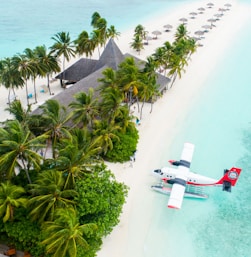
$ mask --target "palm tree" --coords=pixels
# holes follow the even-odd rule
[[[99,43],[102,47],[103,46],[106,44],[107,38],[107,23],[106,19],[102,18],[99,18],[96,23],[97,30],[99,31]]]
[[[30,215],[33,220],[37,220],[40,222],[47,220],[53,220],[55,214],[56,208],[68,208],[75,205],[73,198],[77,196],[76,190],[64,189],[65,183],[65,177],[63,173],[59,171],[55,170],[47,170],[39,174],[37,179],[34,184],[30,184],[31,188],[32,197],[30,198],[28,203],[30,208]]]
[[[88,32],[84,31],[82,31],[79,35],[77,39],[74,42],[76,46],[76,53],[78,53],[80,55],[85,54],[86,56],[87,57],[92,56],[93,52],[95,48],[95,46],[94,42],[89,36]]]
[[[107,67],[103,72],[102,71],[103,77],[97,80],[102,83],[101,84],[99,87],[99,89],[102,95],[103,90],[104,91],[108,89],[106,88],[118,88],[118,80],[117,76],[116,71],[111,68]]]
[[[10,105],[11,99],[10,100],[11,91],[13,91],[14,101],[16,97],[15,90],[16,89],[24,86],[24,81],[18,69],[15,65],[13,58],[4,58],[4,59],[0,61],[0,84],[3,84],[7,90],[8,89],[9,89],[8,98],[8,102]]]
[[[164,67],[166,66],[167,56],[167,52],[165,48],[166,47],[158,47],[153,54],[154,61],[156,65],[159,69],[160,72],[162,72]]]
[[[101,17],[99,13],[98,12],[94,12],[92,15],[91,24],[92,27],[93,25],[93,28],[97,28],[97,22]]]
[[[27,58],[27,56],[23,54],[20,54],[15,56],[14,55],[13,60],[14,64],[20,73],[22,77],[25,81],[26,94],[27,100],[27,106],[29,105],[29,101],[28,84],[28,80],[32,75],[34,71],[33,65],[31,61]]]
[[[37,94],[36,85],[35,81],[37,76],[40,74],[41,74],[41,66],[37,57],[34,51],[29,48],[27,48],[24,50],[24,54],[30,63],[31,69],[31,76],[33,81],[34,93],[35,103],[37,103]]]
[[[51,99],[44,102],[46,103],[39,107],[42,109],[42,123],[41,125],[46,134],[49,136],[50,141],[48,141],[48,143],[47,147],[48,147],[50,142],[52,142],[52,150],[53,158],[57,157],[56,156],[56,145],[59,141],[61,138],[69,136],[69,132],[67,127],[66,124],[70,119],[72,114],[68,114],[65,107],[60,105],[58,101]]]
[[[72,117],[73,121],[77,124],[80,124],[86,127],[89,125],[93,126],[93,120],[99,115],[98,104],[98,99],[93,97],[94,91],[92,88],[89,88],[88,94],[84,92],[80,92],[73,97],[77,100],[72,102],[68,105],[73,109]]]
[[[186,36],[181,38],[173,43],[172,53],[170,55],[169,62],[168,66],[169,70],[168,76],[169,74],[172,78],[172,82],[171,87],[172,87],[177,77],[177,76],[181,77],[181,73],[186,70],[183,68],[187,65],[187,61],[191,54],[195,52],[196,50],[196,45],[194,40]]]
[[[144,49],[143,42],[143,40],[141,36],[139,35],[135,35],[134,40],[133,38],[133,42],[130,43],[131,48],[133,48],[135,50],[140,54],[140,51]]]
[[[94,50],[97,46],[99,56],[100,58],[100,47],[98,47],[102,44],[101,37],[101,33],[97,28],[95,31],[94,29],[91,33],[91,41],[94,48]]]
[[[7,121],[4,128],[0,128],[0,173],[5,174],[8,179],[11,179],[13,176],[16,168],[23,169],[26,173],[29,183],[31,183],[29,172],[30,168],[34,168],[36,170],[40,170],[40,166],[41,158],[37,151],[45,146],[44,145],[47,135],[43,135],[36,137],[34,137],[26,126],[24,126],[16,120],[11,121]]]
[[[121,106],[120,109],[119,113],[117,115],[114,120],[114,124],[119,127],[119,130],[123,133],[124,133],[132,131],[135,127],[135,123],[131,121],[133,117],[132,116],[129,112],[128,108],[125,106]]]
[[[183,38],[183,39],[187,39],[188,37],[188,32],[186,26],[184,24],[180,24],[177,29],[175,33],[175,41],[178,41]]]
[[[64,75],[65,68],[65,58],[69,63],[70,58],[75,56],[74,44],[72,44],[70,37],[69,32],[60,32],[56,34],[52,38],[55,42],[51,47],[51,53],[55,53],[56,57],[64,56],[63,57],[63,73]],[[63,78],[64,80],[64,76],[63,75]]]
[[[38,58],[40,70],[39,68],[39,75],[42,77],[47,77],[47,86],[50,94],[51,96],[50,82],[49,78],[50,74],[54,73],[55,72],[59,72],[60,70],[57,59],[52,53],[47,51],[47,49],[45,45],[41,45],[43,46],[37,46],[34,50],[34,52],[37,58]]]
[[[112,150],[113,148],[113,140],[119,140],[119,137],[115,134],[116,132],[117,131],[121,129],[117,124],[116,126],[113,122],[112,124],[105,120],[101,121],[103,120],[97,121],[99,120],[95,121],[94,129],[93,133],[94,137],[94,143],[98,145],[102,148],[102,153],[103,151],[104,155],[106,154],[108,150]]]
[[[117,72],[117,76],[121,90],[126,93],[129,99],[128,104],[129,110],[132,103],[132,97],[136,98],[137,102],[138,103],[138,92],[142,82],[140,80],[140,72],[138,67],[136,66],[135,61],[133,58],[127,58],[119,65],[119,69]],[[138,109],[139,107],[139,103],[138,105]]]
[[[163,46],[162,48],[165,54],[164,54],[163,58],[164,58],[162,63],[164,70],[165,68],[165,73],[164,73],[166,76],[166,70],[167,72],[169,61],[170,63],[170,58],[172,57],[173,53],[174,46],[170,43],[171,42],[166,41]]]
[[[174,52],[170,59],[168,66],[169,70],[168,75],[170,75],[172,80],[171,87],[171,89],[177,77],[181,77],[181,74],[183,70],[184,72],[184,67],[187,63],[185,58],[184,57],[179,55]]]
[[[140,113],[140,119],[142,119],[142,113],[145,102],[150,101],[151,103],[151,108],[150,113],[152,112],[154,97],[159,95],[158,86],[157,86],[155,77],[149,77],[148,74],[144,74],[141,76],[144,76],[144,84],[143,82],[139,92],[139,98],[142,102]]]
[[[30,105],[27,109],[23,108],[22,104],[20,100],[16,100],[9,104],[9,108],[8,106],[5,110],[7,111],[14,116],[14,120],[15,119],[19,122],[24,126],[29,125],[27,124],[30,119],[31,108]]]
[[[107,29],[107,38],[114,38],[112,39],[117,38],[120,36],[120,32],[117,31],[114,25],[112,25],[108,28]]]
[[[66,139],[62,140],[59,146],[59,155],[55,162],[55,168],[60,171],[67,176],[65,182],[64,189],[73,189],[75,186],[75,179],[83,177],[83,174],[88,172],[88,173],[92,171],[94,166],[97,162],[98,154],[100,152],[101,148],[95,144],[94,144],[90,134],[87,129],[80,129],[76,128],[71,132],[71,137]]]
[[[22,206],[26,207],[27,200],[28,199],[21,196],[25,193],[25,190],[20,186],[13,185],[8,181],[0,184],[0,217],[3,217],[3,222],[7,222],[9,220],[13,221],[14,215],[14,208],[17,208]]]
[[[123,94],[117,86],[117,88],[111,87],[110,87],[105,90],[101,92],[102,100],[100,104],[101,113],[102,117],[107,117],[109,123],[112,123],[116,117],[117,116],[118,116],[122,108],[125,106],[121,105],[124,98]]]
[[[137,35],[142,39],[145,39],[146,34],[148,33],[145,29],[141,24],[140,24],[136,26],[134,31],[134,33],[135,31],[134,36],[138,36]]]
[[[90,247],[87,241],[84,237],[85,233],[89,236],[94,234],[97,229],[97,225],[91,223],[80,225],[75,211],[72,207],[67,209],[59,209],[56,213],[54,221],[48,221],[43,224],[43,228],[45,236],[45,240],[41,243],[46,246],[46,253],[53,257],[62,257],[66,256],[77,257],[77,251],[78,247],[80,247],[87,250]]]
[[[148,56],[146,62],[145,61],[144,72],[150,73],[148,72],[153,73],[155,74],[155,71],[157,67],[157,65],[156,60],[152,57],[154,56]]]
[[[191,38],[189,38],[185,40],[185,46],[184,46],[186,50],[186,54],[187,60],[189,59],[192,54],[196,52],[197,48],[197,45],[195,39]]]

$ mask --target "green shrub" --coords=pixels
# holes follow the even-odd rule
[[[108,151],[104,158],[109,161],[112,162],[124,162],[130,160],[130,156],[132,156],[135,151],[136,150],[139,137],[137,129],[135,128],[136,129],[131,129],[130,132],[125,133],[116,133],[116,135],[121,139],[118,141],[114,141],[113,144],[113,149]]]

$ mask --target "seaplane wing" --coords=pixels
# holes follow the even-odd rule
[[[175,163],[178,167],[177,174],[175,178],[172,181],[173,186],[172,189],[168,203],[168,207],[171,208],[180,209],[182,204],[185,192],[186,185],[188,178],[188,177],[190,170],[190,165],[192,160],[194,149],[194,145],[190,143],[185,143],[183,149],[180,160],[181,161]]]

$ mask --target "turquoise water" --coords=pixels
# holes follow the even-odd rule
[[[251,257],[251,192],[250,188],[251,180],[251,114],[251,92],[250,65],[251,53],[249,45],[251,32],[251,20],[241,35],[236,36],[231,48],[218,64],[211,76],[200,93],[200,97],[185,117],[186,122],[179,122],[183,127],[177,126],[178,135],[172,145],[171,149],[166,149],[160,159],[160,163],[166,163],[167,158],[178,158],[184,142],[188,141],[195,144],[195,151],[191,170],[216,178],[222,175],[223,169],[238,166],[243,169],[242,175],[230,194],[223,192],[218,188],[207,189],[210,197],[207,201],[185,200],[182,209],[177,212],[166,208],[167,197],[159,194],[154,197],[156,210],[146,236],[144,248],[144,257],[220,257],[224,256],[233,257]],[[121,31],[135,25],[142,20],[156,12],[162,12],[164,6],[171,8],[189,2],[189,0],[163,1],[140,0],[120,1],[111,0],[105,1],[92,0],[88,1],[78,0],[32,0],[8,0],[1,3],[0,28],[0,58],[12,55],[22,51],[27,47],[34,47],[41,44],[51,45],[50,37],[62,30],[69,31],[74,39],[81,30],[90,30],[89,26],[91,15],[94,11],[99,11],[102,16],[106,18],[109,25],[113,24]],[[133,249],[128,249],[128,252],[133,253]],[[132,254],[127,256],[141,257]]]
[[[214,188],[206,189],[210,196],[207,201],[189,200],[184,200],[182,210],[176,211],[166,209],[167,197],[158,195],[155,206],[159,211],[155,217],[149,231],[146,246],[145,256],[170,257],[182,256],[191,257],[220,257],[224,256],[233,257],[247,257],[251,256],[251,162],[251,103],[250,99],[251,93],[250,62],[251,54],[249,43],[251,32],[251,20],[231,44],[231,48],[217,65],[211,77],[204,86],[200,93],[200,97],[185,117],[185,122],[180,122],[183,127],[177,127],[178,135],[171,147],[167,152],[172,154],[169,159],[179,158],[184,142],[193,142],[195,146],[195,151],[191,169],[199,173],[216,178],[222,176],[224,169],[234,166],[241,167],[243,170],[236,187],[232,188],[232,193],[222,192],[220,188]],[[165,164],[168,157],[164,153],[161,161]],[[152,244],[153,240],[158,243]],[[172,240],[168,240],[171,236]]]
[[[10,0],[6,1],[2,0],[0,8],[0,33],[1,37],[0,42],[0,58],[6,57],[10,57],[17,53],[21,53],[26,47],[32,48],[44,44],[48,47],[53,44],[51,37],[58,32],[64,31],[69,32],[72,39],[74,39],[84,30],[91,32],[92,28],[90,26],[91,16],[96,10],[107,20],[108,26],[115,25],[116,29],[121,32],[131,27],[135,27],[139,23],[156,13],[161,13],[162,11],[192,0],[157,0],[153,1],[149,0],[129,0],[125,1],[109,0],[105,1],[97,0],[34,0]]]

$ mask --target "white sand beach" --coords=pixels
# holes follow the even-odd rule
[[[188,19],[187,28],[191,36],[195,36],[194,32],[202,29],[201,26],[208,24],[207,20],[211,18],[215,18],[214,14],[219,13],[219,8],[227,8],[224,6],[227,2],[231,4],[230,10],[224,12],[223,17],[215,23],[216,27],[204,34],[201,44],[203,44],[192,57],[186,70],[181,79],[177,80],[172,89],[166,92],[154,105],[153,112],[149,114],[150,107],[144,109],[143,118],[139,127],[140,137],[138,148],[136,161],[132,168],[127,164],[107,164],[116,175],[117,179],[126,183],[130,188],[129,195],[118,226],[114,230],[104,241],[103,247],[98,254],[98,257],[144,257],[145,246],[145,242],[148,235],[149,225],[154,217],[155,210],[153,208],[154,192],[151,191],[150,186],[156,182],[150,171],[163,165],[160,161],[160,156],[163,155],[163,149],[167,149],[170,144],[174,141],[179,132],[176,129],[176,125],[183,123],[185,114],[200,95],[200,90],[203,89],[203,83],[213,74],[215,64],[220,61],[224,60],[224,55],[228,47],[229,42],[233,42],[237,34],[245,25],[249,15],[250,9],[246,5],[241,5],[235,1],[225,1],[219,0],[214,2],[213,8],[207,8],[208,1],[198,1],[181,8],[162,17],[157,17],[146,23],[141,23],[149,32],[155,30],[161,30],[162,33],[157,40],[151,40],[138,57],[143,59],[153,53],[156,48],[160,46],[166,41],[172,42],[173,32],[180,22],[179,20],[182,16]],[[123,36],[118,40],[118,44],[124,53],[127,52],[134,53],[125,42],[133,37],[133,31]],[[190,18],[189,13],[194,11],[196,12],[199,7],[203,7],[207,10],[202,14],[198,14],[194,20]],[[168,24],[173,25],[172,32],[164,32],[163,25]],[[166,165],[171,151],[165,153],[166,155]],[[168,240],[172,240],[171,236]]]
[[[173,11],[161,16],[153,16],[151,20],[145,21],[142,19],[142,24],[149,33],[150,38],[155,36],[150,32],[158,29],[162,33],[156,40],[149,40],[149,45],[145,45],[143,50],[139,54],[129,46],[133,39],[134,29],[136,26],[125,32],[122,32],[119,38],[115,40],[122,52],[123,53],[129,53],[143,60],[144,60],[153,53],[157,47],[162,46],[164,42],[168,41],[172,42],[176,28],[181,23],[180,18],[185,18],[189,21],[186,23],[187,29],[192,37],[198,37],[193,33],[198,30],[203,30],[202,25],[210,25],[209,18],[217,18],[213,15],[221,12],[217,9],[222,8],[228,8],[224,6],[225,1],[219,1],[211,8],[207,7],[207,1],[195,1],[194,4],[190,4],[179,9]],[[209,31],[209,33],[205,33],[205,37],[199,42],[205,46],[199,48],[197,52],[192,57],[193,63],[197,57],[195,56],[200,54],[200,58],[203,54],[207,60],[207,65],[212,65],[214,61],[217,61],[217,58],[213,58],[213,55],[208,54],[207,47],[212,43],[216,45],[213,49],[219,52],[220,46],[214,39],[223,37],[222,30],[224,34],[229,30],[234,30],[243,25],[241,21],[245,18],[244,14],[238,22],[233,24],[232,15],[234,15],[233,10],[237,9],[235,0],[229,1],[233,6],[229,9],[232,11],[225,11],[223,18],[215,23],[216,27]],[[36,78],[37,98],[38,103],[35,103],[33,82],[28,80],[28,94],[32,94],[32,98],[29,101],[33,110],[50,98],[62,91],[62,89],[58,80],[52,80],[56,73],[51,76],[52,81],[50,84],[53,95],[49,95],[49,92],[42,92],[42,89],[46,87],[47,83],[47,78]],[[9,116],[8,112],[4,111],[8,106],[8,90],[6,90],[4,86],[0,86],[0,121],[6,120]],[[16,96],[23,104],[25,107],[27,103],[25,86],[21,89],[15,90]],[[71,62],[66,63],[66,69],[81,57],[77,56],[69,61]],[[165,28],[163,26],[170,23],[173,27],[170,32],[165,32]],[[201,14],[199,14],[198,8],[203,6],[206,10]],[[93,55],[92,59],[98,59],[98,50]],[[193,20],[190,13],[192,12],[196,12],[198,13]],[[186,76],[189,74],[188,69],[196,65],[190,65],[186,70]],[[210,67],[208,66],[205,72],[210,75]],[[196,79],[204,78],[203,73]],[[13,92],[9,98],[14,99]]]
[[[139,127],[140,139],[138,144],[136,160],[131,168],[129,163],[121,164],[114,164],[108,163],[108,167],[112,170],[118,180],[123,182],[130,187],[129,194],[121,216],[119,225],[113,231],[104,241],[102,248],[98,253],[98,257],[144,257],[144,242],[147,236],[149,225],[154,214],[153,203],[153,197],[154,193],[150,190],[150,186],[155,183],[155,178],[151,176],[150,171],[161,166],[160,157],[165,149],[174,141],[178,133],[176,129],[176,125],[184,122],[184,115],[195,102],[199,96],[204,83],[207,79],[213,73],[215,64],[224,58],[224,54],[230,42],[234,39],[237,32],[243,28],[250,13],[250,9],[234,0],[216,0],[212,8],[208,8],[207,1],[196,1],[192,4],[185,6],[184,5],[171,13],[168,12],[161,17],[153,17],[153,19],[142,24],[150,33],[155,30],[159,30],[163,33],[155,40],[150,40],[149,43],[139,55],[129,47],[133,37],[133,30],[123,33],[116,41],[122,52],[133,54],[139,58],[144,59],[152,54],[157,47],[162,46],[165,41],[172,42],[174,33],[177,27],[180,23],[179,19],[183,17],[188,19],[187,28],[191,36],[195,36],[194,32],[202,29],[202,25],[210,24],[207,20],[211,18],[217,18],[213,15],[220,13],[219,8],[228,9],[224,4],[229,3],[232,5],[228,10],[223,12],[224,16],[215,22],[215,26],[207,33],[205,33],[200,43],[204,46],[198,47],[197,53],[193,54],[186,70],[181,79],[177,79],[172,89],[169,90],[154,104],[152,114],[149,113],[150,106],[146,105],[143,110],[143,117]],[[0,87],[0,121],[4,120],[8,117],[8,113],[3,111],[7,106],[8,91],[4,87]],[[26,101],[26,93],[24,89],[16,91],[18,97],[25,105]],[[51,84],[52,92],[55,94],[63,90],[60,86],[58,81]],[[42,93],[38,92],[38,102],[41,103],[52,96],[47,93]],[[204,7],[205,11],[201,14],[196,15],[194,19],[188,14],[192,12],[198,12],[199,7]],[[173,27],[170,32],[165,32],[164,25],[170,23]],[[40,79],[37,83],[38,87],[46,83],[46,80]],[[166,152],[166,160],[168,160],[170,152]],[[137,116],[137,109],[132,108]],[[68,66],[76,60],[71,61]],[[34,102],[34,97],[30,100]]]

